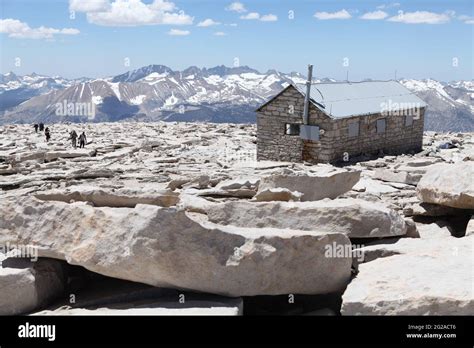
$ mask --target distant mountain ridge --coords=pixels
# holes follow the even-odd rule
[[[18,76],[11,72],[0,76],[0,124],[44,122],[96,122],[130,120],[151,121],[163,120],[172,121],[234,122],[238,123],[255,122],[255,108],[290,83],[305,83],[305,77],[298,73],[283,73],[273,70],[262,73],[247,66],[233,67],[219,66],[208,68],[189,67],[181,71],[175,71],[165,65],[150,65],[108,78],[90,79],[86,78],[70,80],[59,77],[51,77],[35,74]],[[445,83],[430,79],[423,80],[403,79],[399,81],[427,102],[428,107],[425,125],[427,130],[444,131],[474,131],[474,81],[459,81]],[[336,80],[325,78],[314,82],[327,82]],[[83,114],[77,111],[93,110],[92,114]]]

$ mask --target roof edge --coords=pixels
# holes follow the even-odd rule
[[[263,104],[258,107],[255,111],[256,112],[260,112],[262,108],[269,104],[271,102],[279,96],[289,88],[292,87],[304,97],[305,95],[297,86],[294,82],[290,82],[288,86],[284,87],[283,89],[268,100]],[[331,118],[335,118],[330,115],[330,114],[326,112],[324,106],[320,104],[315,101],[310,97],[309,99],[311,103],[326,115]]]
[[[255,112],[259,112],[260,110],[271,102],[279,96],[285,91],[289,88],[292,87],[298,90],[291,82],[289,85],[283,88],[283,89],[273,96],[268,100],[257,108],[255,111]]]
[[[409,93],[416,96],[423,104],[420,108],[425,108],[429,105],[414,93],[398,81],[391,79],[389,80],[374,80],[370,81],[348,82],[334,82],[322,83],[323,84],[336,84],[340,83],[343,84],[352,83],[356,84],[360,83],[381,82],[394,82],[398,84],[408,91]],[[289,88],[292,87],[297,91],[305,98],[305,91],[303,91],[293,82],[289,82],[288,86],[284,87],[281,91],[276,94],[255,110],[255,112],[260,112],[262,108],[267,105],[279,96]],[[339,119],[342,117],[336,117],[332,115],[326,110],[325,106],[317,102],[310,97],[309,99],[311,103],[327,116],[332,119]],[[364,113],[360,114],[354,114],[347,116],[341,118],[358,117],[370,115],[374,113]],[[311,83],[312,86],[318,85],[322,84],[320,83]]]

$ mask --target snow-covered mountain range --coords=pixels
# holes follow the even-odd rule
[[[238,67],[219,66],[207,69],[193,66],[181,71],[176,71],[162,65],[149,65],[117,76],[100,79],[80,79],[70,80],[59,77],[49,77],[35,74],[20,76],[10,73],[0,76],[0,123],[67,122],[95,122],[127,120],[154,121],[159,120],[174,121],[255,122],[255,108],[280,90],[289,83],[304,83],[305,77],[298,73],[283,73],[273,70],[262,73],[246,66]],[[421,97],[428,105],[426,129],[440,131],[474,131],[474,81],[460,81],[445,83],[430,79],[426,80],[402,79],[401,83]],[[336,81],[330,79],[316,80],[317,81]]]

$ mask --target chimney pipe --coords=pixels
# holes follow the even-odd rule
[[[309,104],[311,88],[312,76],[313,65],[309,64],[308,67],[308,75],[306,83],[306,92],[304,104],[303,119],[303,123],[307,125],[309,120]]]

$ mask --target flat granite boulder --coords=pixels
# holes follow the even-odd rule
[[[395,172],[394,170],[382,169],[376,169],[373,175],[373,178],[376,179],[388,182],[403,183],[403,184],[416,185],[419,181],[422,175],[414,173],[409,173],[405,171],[401,171]]]
[[[259,183],[258,192],[264,191],[268,189],[279,188],[285,188],[291,191],[297,191],[302,193],[301,201],[313,201],[325,198],[335,198],[351,190],[354,185],[359,181],[361,172],[359,171],[349,171],[344,169],[324,168],[318,172],[308,174],[304,173],[284,174],[275,173],[262,177]]]
[[[46,202],[27,197],[0,201],[0,244],[10,242],[37,246],[39,256],[62,259],[73,265],[80,265],[91,271],[112,277],[139,282],[159,287],[194,290],[234,297],[243,296],[289,294],[320,294],[341,291],[350,279],[352,257],[326,257],[328,245],[351,246],[346,234],[269,228],[246,228],[230,226],[222,226],[208,222],[203,214],[187,213],[181,209],[138,204],[135,208],[92,207],[85,203]]]
[[[0,267],[0,315],[16,315],[23,314],[36,309],[45,305],[64,291],[64,279],[63,268],[58,260],[39,259],[35,262],[26,259],[6,258]]]
[[[283,188],[270,188],[263,190],[259,191],[257,195],[253,196],[256,201],[300,201],[302,194],[299,192],[293,192],[287,189]]]
[[[60,201],[68,203],[71,201],[79,201],[90,202],[98,207],[106,206],[111,207],[133,207],[139,204],[148,204],[168,207],[175,205],[179,202],[179,194],[168,189],[154,190],[146,190],[123,188],[113,190],[99,187],[77,185],[65,188],[66,189],[58,189],[40,192],[34,195],[36,198],[46,201]]]
[[[465,161],[452,164],[436,164],[432,166],[421,179],[417,187],[417,194],[422,202],[439,204],[455,208],[470,209],[474,209],[474,161]]]
[[[379,257],[359,265],[359,272],[344,291],[341,313],[345,315],[472,315],[474,311],[474,295],[472,285],[472,264],[474,236],[460,238],[448,237],[425,239],[402,238],[398,242],[390,244],[375,245],[362,248],[364,254],[378,253]]]
[[[238,316],[243,314],[243,302],[241,298],[231,298],[224,300],[194,300],[188,301],[184,304],[169,301],[157,300],[140,301],[138,304],[132,303],[124,303],[110,304],[96,308],[71,308],[63,307],[52,310],[44,310],[33,314],[36,315],[62,315],[76,316],[110,315],[119,316],[140,315],[164,316],[168,315],[191,316]]]
[[[406,216],[430,216],[434,217],[438,216],[442,216],[459,215],[466,214],[470,211],[468,210],[459,209],[437,204],[427,203],[420,203],[416,203],[410,204],[403,208],[403,214]]]
[[[229,202],[214,204],[207,212],[209,220],[219,224],[247,227],[266,227],[312,231],[322,231],[342,233],[351,238],[385,237],[405,235],[407,231],[407,225],[403,218],[395,211],[379,203],[374,203],[358,199],[345,199],[327,200],[311,202]]]

